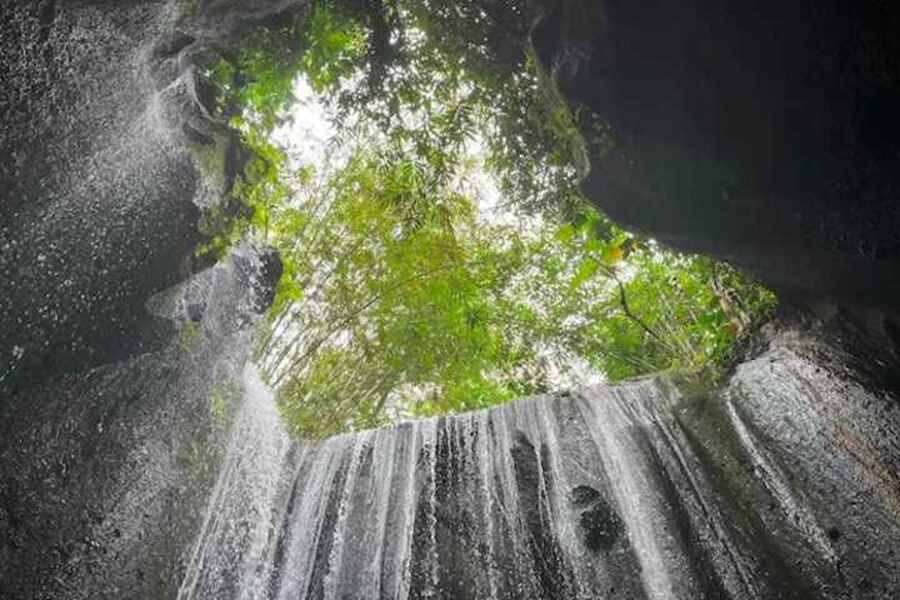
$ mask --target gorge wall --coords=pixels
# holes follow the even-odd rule
[[[775,336],[766,352],[740,366],[724,390],[714,394],[684,391],[665,377],[518,401],[501,408],[298,445],[283,432],[271,396],[252,371],[246,372],[248,394],[178,598],[265,599],[482,598],[563,600],[601,598],[695,599],[890,598],[900,593],[900,557],[895,547],[900,535],[900,405],[897,397],[879,392],[854,369],[848,356],[811,336],[789,331]]]
[[[280,266],[274,258],[249,246],[218,266],[195,258],[200,210],[221,201],[230,179],[239,167],[234,134],[205,116],[191,57],[193,40],[215,35],[226,37],[253,23],[256,11],[279,8],[275,2],[222,10],[223,2],[3,0],[0,4],[0,234],[0,588],[1,598],[165,598],[178,592],[182,556],[194,538],[206,498],[215,479],[233,413],[241,400],[240,371],[249,354],[252,325],[267,305]]]
[[[831,104],[812,102],[821,87],[783,88],[809,60],[789,61],[780,80],[760,67],[772,56],[748,59],[761,43],[744,43],[767,24],[742,8],[731,17],[712,11],[719,28],[700,36],[694,22],[653,1],[631,14],[603,3],[555,2],[535,30],[535,44],[567,94],[607,117],[635,151],[595,159],[587,192],[614,217],[680,248],[709,252],[752,269],[789,298],[874,311],[874,326],[861,333],[842,323],[833,335],[784,330],[718,393],[686,393],[664,378],[525,401],[501,409],[298,446],[281,435],[268,394],[246,365],[254,322],[269,300],[278,262],[249,247],[216,267],[195,257],[200,210],[221,201],[242,160],[233,132],[208,117],[193,59],[209,47],[298,2],[219,0],[0,0],[0,398],[0,598],[18,599],[519,597],[534,598],[882,598],[900,595],[896,541],[900,511],[896,333],[889,317],[898,297],[894,122],[883,111],[896,87],[889,37],[873,38],[885,59],[873,75],[852,59]],[[818,148],[845,148],[843,171],[866,174],[858,180],[817,178],[836,164]],[[770,53],[794,51],[820,29],[793,38],[777,27]],[[765,132],[785,123],[786,138],[717,128],[734,106],[733,122]],[[835,146],[806,135],[828,121],[847,135]],[[798,20],[773,2],[759,4],[786,27]],[[679,54],[690,35],[712,44]],[[801,127],[790,127],[787,110],[814,120]],[[655,39],[643,62],[627,52]],[[724,59],[704,72],[708,50]],[[855,91],[872,98],[872,105],[852,101]],[[838,27],[837,46],[854,38]],[[665,57],[680,57],[674,78]],[[682,99],[666,104],[633,98]],[[792,146],[813,166],[790,156]],[[620,103],[635,113],[609,111]]]
[[[148,305],[156,316],[180,327],[179,335],[161,349],[80,372],[61,375],[2,401],[0,414],[0,596],[5,599],[68,598],[166,598],[175,595],[185,555],[201,523],[203,507],[215,481],[235,412],[243,402],[241,370],[251,348],[251,330],[266,292],[265,262],[249,248],[239,250],[231,259],[151,298]]]
[[[584,192],[614,219],[630,229],[641,230],[678,249],[714,255],[747,268],[789,302],[884,311],[895,318],[900,289],[900,121],[896,108],[900,99],[900,47],[897,40],[900,11],[895,5],[872,0],[849,3],[838,0],[809,3],[751,0],[723,3],[712,0],[672,3],[660,1],[543,0],[543,15],[531,34],[537,54],[569,101],[587,107],[609,125],[614,143],[591,152],[591,171],[584,183]]]
[[[148,298],[210,265],[196,258],[194,251],[202,237],[197,226],[202,209],[221,203],[234,176],[242,167],[237,134],[209,118],[193,58],[217,40],[226,40],[287,5],[303,5],[283,0],[244,2],[233,0],[134,0],[115,2],[84,0],[1,1],[0,72],[4,83],[0,93],[0,275],[6,284],[0,297],[0,330],[4,347],[0,360],[0,395],[9,395],[61,372],[72,372],[163,347],[173,329],[143,308]]]

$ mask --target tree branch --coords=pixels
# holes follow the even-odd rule
[[[671,347],[663,338],[632,311],[628,302],[626,290],[621,280],[613,269],[608,267],[603,267],[609,277],[613,279],[618,286],[619,294],[619,302],[626,316],[640,327],[644,331],[654,339],[667,348]]]

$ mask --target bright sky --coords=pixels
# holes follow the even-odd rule
[[[335,133],[334,129],[328,119],[327,111],[305,79],[301,77],[295,81],[294,94],[297,100],[290,113],[288,122],[276,130],[273,135],[274,141],[286,149],[289,157],[298,167],[305,164],[313,164],[319,172],[325,166],[328,144]]]
[[[329,113],[304,77],[300,77],[295,81],[294,94],[297,99],[288,116],[288,120],[273,133],[273,140],[285,149],[295,169],[312,164],[320,175],[337,165],[333,163],[347,157],[338,149],[329,145],[336,132],[329,119]],[[496,178],[481,165],[471,173],[466,191],[476,200],[479,210],[479,219],[485,223],[516,226],[521,231],[541,226],[540,218],[516,214],[506,209]],[[469,153],[480,160],[486,155],[485,142],[479,137],[470,141],[468,148]]]

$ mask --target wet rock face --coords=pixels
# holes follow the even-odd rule
[[[246,400],[180,590],[180,600],[246,598],[272,600],[401,598],[591,600],[596,598],[670,600],[868,599],[900,595],[900,559],[894,545],[900,530],[897,437],[900,433],[899,397],[856,369],[846,351],[805,333],[787,331],[775,336],[767,351],[741,366],[722,390],[684,395],[670,380],[649,378],[612,387],[599,386],[570,394],[522,400],[496,409],[338,437],[310,445],[293,443],[280,426],[270,394],[259,385]]]
[[[157,348],[165,329],[148,317],[142,305],[149,296],[184,278],[197,236],[198,208],[191,203],[199,178],[163,107],[174,97],[160,90],[172,80],[156,81],[152,75],[169,59],[149,52],[157,37],[171,25],[172,5],[162,2],[89,3],[44,1],[19,2],[1,2],[0,45],[4,83],[0,92],[0,277],[6,283],[0,298],[0,329],[3,339],[0,361],[0,396],[58,373]]]
[[[539,56],[570,100],[590,107],[612,127],[616,149],[593,157],[593,169],[584,186],[588,195],[622,225],[644,231],[681,249],[710,253],[746,266],[785,295],[827,296],[855,303],[889,305],[900,297],[900,210],[896,201],[900,187],[900,118],[889,107],[900,102],[900,45],[892,32],[900,25],[900,9],[881,3],[739,1],[726,4],[704,0],[687,3],[567,0],[547,3],[546,16],[534,27],[532,39]]]
[[[228,181],[242,165],[234,134],[209,119],[202,103],[208,100],[194,73],[193,59],[207,48],[288,7],[303,7],[304,1],[176,0],[84,2],[0,0],[0,79],[0,280],[5,281],[0,301],[0,397],[11,396],[54,375],[78,370],[163,348],[172,328],[149,315],[143,306],[150,296],[184,279],[202,267],[192,253],[200,239],[197,226],[201,208],[221,201],[224,187],[210,181]],[[196,158],[198,151],[224,154],[224,173],[213,173]]]
[[[175,597],[183,569],[223,456],[229,427],[240,404],[243,385],[240,369],[250,350],[248,328],[257,317],[264,280],[262,260],[250,249],[239,249],[235,259],[201,273],[150,301],[151,310],[180,329],[177,338],[162,350],[79,374],[60,377],[0,403],[0,597],[11,600],[43,598],[62,600]],[[195,306],[204,306],[198,319]]]
[[[610,550],[624,532],[624,525],[616,511],[602,496],[597,490],[589,486],[578,486],[572,490],[572,504],[581,510],[579,519],[579,523],[586,548],[596,552]]]
[[[555,486],[558,482],[554,476],[551,450],[545,441],[537,450],[524,431],[516,431],[516,441],[510,452],[513,461],[520,516],[525,529],[525,544],[535,569],[537,588],[534,592],[536,598],[551,599],[558,597],[576,597],[573,567],[566,560],[560,541],[555,536],[551,526],[553,510],[549,502],[550,496],[556,494]]]
[[[241,387],[240,368],[250,350],[249,330],[271,302],[280,267],[277,258],[244,247],[230,261],[212,268],[195,258],[200,210],[220,202],[242,159],[233,134],[207,117],[192,63],[194,55],[220,38],[236,35],[248,20],[283,9],[285,1],[233,2],[194,0],[34,1],[0,0],[0,299],[0,597],[13,599],[162,598],[176,595],[184,560],[215,477]],[[200,156],[222,154],[221,165],[209,166]]]

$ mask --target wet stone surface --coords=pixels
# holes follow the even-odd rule
[[[900,597],[900,414],[894,357],[846,337],[782,331],[765,352],[739,366],[723,389],[688,398],[665,377],[521,401],[502,408],[298,446],[282,430],[270,393],[245,362],[255,315],[267,305],[281,266],[270,256],[239,254],[234,261],[206,271],[193,257],[200,208],[220,200],[200,183],[228,181],[228,173],[203,173],[190,149],[228,143],[228,136],[203,118],[190,56],[297,2],[236,0],[85,2],[0,0],[0,280],[0,580],[0,596],[14,600],[80,600],[140,598],[292,600],[397,598],[590,600],[595,599],[850,599]],[[745,188],[773,190],[800,171],[759,142],[773,122],[734,118],[737,132],[672,131],[672,123],[706,123],[652,114],[632,156],[614,155],[586,186],[618,218],[682,248],[735,257],[787,291],[828,296],[843,290],[870,303],[898,298],[893,137],[872,135],[871,110],[891,113],[890,90],[877,89],[849,146],[868,181],[818,179],[825,156],[811,174],[828,206],[809,205],[807,194],[772,203],[772,197],[734,193],[733,181],[698,181],[675,190],[692,201],[633,185],[660,158],[677,174],[709,173],[696,157],[715,145],[738,155],[737,170],[773,177]],[[731,93],[739,108],[780,114],[770,95],[744,94],[753,81],[736,79],[734,86],[680,86],[698,96],[664,104],[664,110],[704,108],[707,93]],[[558,64],[575,73],[565,63],[596,56],[581,26],[565,32]],[[643,41],[670,43],[683,21],[662,18],[675,4],[650,19],[661,34]],[[797,130],[769,131],[782,149],[796,132],[829,135],[811,122]],[[628,102],[617,116],[625,129],[646,103]],[[755,39],[751,59],[765,69],[775,66]],[[241,163],[234,145],[221,148],[232,171]],[[663,71],[677,54],[661,53],[649,67]],[[823,95],[804,87],[802,96],[818,111]],[[900,337],[891,322],[876,322],[895,345]],[[656,133],[678,144],[641,146]],[[768,36],[769,24],[754,13],[745,15]],[[804,44],[794,31],[776,43]],[[624,60],[643,46],[622,43]],[[223,410],[213,410],[213,397],[228,398]],[[762,223],[747,234],[748,213]],[[790,3],[769,3],[775,11],[792,10]],[[602,113],[605,98],[586,97]],[[727,140],[750,140],[742,147],[728,147]]]
[[[598,498],[590,504],[590,508],[581,513],[579,521],[585,545],[592,551],[607,551],[611,549],[624,533],[624,525],[618,515],[612,507],[602,499]]]
[[[803,332],[784,331],[773,340],[768,350],[739,368],[727,387],[703,397],[682,395],[670,379],[660,378],[519,401],[496,409],[340,437],[286,451],[263,475],[270,488],[248,487],[232,469],[224,470],[208,514],[241,519],[250,529],[223,529],[220,519],[201,536],[182,591],[182,598],[235,598],[264,586],[269,600],[320,598],[392,598],[589,600],[600,597],[618,599],[804,599],[887,598],[900,592],[899,564],[892,541],[900,534],[899,488],[883,485],[897,454],[879,443],[882,435],[900,429],[900,415],[888,408],[896,399],[854,382],[844,353]],[[235,442],[227,461],[248,462],[256,443],[251,436]],[[834,420],[840,411],[870,415],[852,430]],[[252,399],[256,412],[275,409],[264,395]],[[239,497],[267,499],[250,508]],[[273,514],[272,521],[247,515]],[[258,432],[268,442],[272,432]]]

